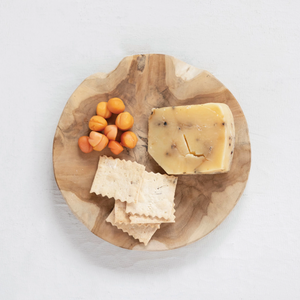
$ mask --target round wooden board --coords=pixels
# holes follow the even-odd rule
[[[251,153],[247,122],[240,106],[228,89],[209,72],[195,68],[171,56],[155,54],[125,57],[114,71],[108,74],[97,73],[84,80],[69,99],[64,109],[55,134],[53,146],[53,162],[56,181],[66,201],[73,212],[94,234],[113,244],[127,249],[150,250],[166,250],[181,247],[191,243],[203,237],[217,227],[231,211],[240,197],[246,185],[250,169]],[[209,103],[208,102],[226,103],[232,111],[234,117],[236,132],[236,142],[232,166],[228,173],[212,175],[179,175],[175,198],[176,223],[162,224],[146,247],[130,236],[105,221],[114,206],[114,199],[90,194],[90,189],[97,167],[99,156],[104,155],[135,161],[146,166],[146,171],[165,173],[147,152],[147,123],[152,108],[182,105]],[[108,148],[100,152],[94,151],[88,154],[84,154],[79,150],[77,142],[80,136],[89,134],[88,121],[95,114],[97,104],[101,101],[107,101],[113,97],[120,97],[126,105],[126,110],[134,116],[135,123],[132,129],[137,135],[139,139],[137,146],[131,150],[127,149],[117,156],[112,154]]]

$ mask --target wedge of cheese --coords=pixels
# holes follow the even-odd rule
[[[148,146],[148,151],[158,164],[169,174],[211,174],[229,172],[232,160],[234,148],[235,134],[234,122],[232,112],[226,104],[218,103],[208,103],[201,105],[177,106],[153,109],[149,119]]]

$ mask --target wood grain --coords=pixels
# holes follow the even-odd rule
[[[53,163],[56,182],[71,210],[94,234],[113,244],[127,249],[150,250],[163,250],[172,249],[184,246],[201,238],[210,232],[220,224],[233,208],[242,194],[247,182],[250,169],[251,153],[247,122],[240,106],[228,89],[209,72],[195,68],[173,57],[165,55],[152,54],[150,55],[137,55],[124,58],[115,70],[108,74],[100,73],[94,74],[83,81],[69,99],[63,111],[55,134],[53,146]],[[152,108],[170,106],[207,103],[216,102],[226,103],[232,111],[234,118],[236,130],[236,143],[232,166],[230,172],[224,174],[206,175],[186,175],[178,176],[178,183],[175,197],[176,223],[163,224],[146,247],[125,233],[104,221],[113,208],[114,200],[89,193],[100,155],[106,155],[123,159],[135,161],[146,166],[146,171],[165,173],[147,152],[147,122]],[[135,123],[132,129],[137,135],[139,139],[137,146],[133,150],[126,149],[122,154],[115,156],[107,148],[101,152],[94,151],[89,154],[85,154],[80,151],[77,145],[78,137],[89,134],[88,121],[95,113],[98,102],[107,101],[113,97],[120,97],[126,105],[126,110],[134,116]]]

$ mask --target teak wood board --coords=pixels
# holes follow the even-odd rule
[[[241,108],[238,102],[227,88],[209,72],[195,68],[171,56],[157,54],[126,56],[119,64],[115,70],[107,74],[103,73],[96,73],[82,82],[69,99],[64,109],[58,124],[53,143],[53,164],[56,181],[61,192],[73,213],[83,222],[91,232],[108,242],[126,249],[149,250],[169,250],[187,245],[205,236],[219,225],[231,211],[242,194],[247,182],[251,163],[251,151],[247,123]],[[233,113],[236,132],[235,148],[231,169],[228,173],[211,175],[179,175],[175,197],[176,223],[162,224],[146,247],[121,230],[104,221],[114,207],[114,200],[90,192],[91,185],[96,171],[100,154],[138,162],[145,165],[147,171],[165,174],[163,170],[147,152],[148,119],[152,108],[196,104],[203,104],[209,102],[226,103]],[[96,107],[99,102],[108,100],[113,97],[119,97],[125,102],[126,110],[133,115],[135,123],[131,130],[138,136],[137,146],[133,149],[126,149],[119,155],[112,154],[108,148],[100,152],[94,151],[88,154],[81,153],[77,143],[80,136],[89,134],[88,122],[91,117],[96,114]]]

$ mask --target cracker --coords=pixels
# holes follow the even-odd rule
[[[125,210],[126,208],[126,202],[122,202],[119,200],[115,200],[115,204],[114,208],[115,212],[115,223],[122,223],[127,224],[131,223],[131,221],[128,215]]]
[[[106,196],[110,198],[115,198],[116,200],[125,201],[129,203],[132,203],[137,201],[138,192],[141,186],[142,182],[143,174],[145,170],[145,166],[142,165],[135,162],[127,161],[105,156],[100,156],[98,166],[92,186],[90,192],[94,192],[98,195]]]
[[[173,213],[169,219],[160,218],[141,215],[136,215],[136,214],[134,215],[129,215],[130,223],[135,224],[135,223],[139,224],[143,224],[148,223],[146,224],[159,223],[174,223],[175,221],[175,216]]]
[[[141,215],[153,217],[163,218],[167,220],[174,218],[174,197],[177,181],[177,177],[159,174],[159,173],[153,174],[155,173],[144,172],[143,183],[140,190],[137,203],[127,203],[126,208],[126,213],[133,215]]]
[[[138,225],[142,225],[148,224],[148,226],[154,227],[158,223],[167,222],[163,219],[146,217],[144,216],[139,217],[138,215],[130,216],[126,213],[126,202],[121,202],[120,200],[116,200],[114,208],[115,212],[115,223],[124,224],[128,224],[133,223]],[[135,218],[135,216],[140,218],[137,221]],[[133,221],[132,222],[131,217],[133,217]],[[138,221],[140,220],[141,222]]]
[[[120,224],[115,222],[115,208],[107,218],[106,221],[117,227],[117,228],[122,230],[122,231],[127,233],[134,238],[147,245],[151,238],[154,234],[159,227],[160,229],[160,224],[155,224],[155,226],[154,227],[148,226],[144,224],[140,225],[136,224]]]

